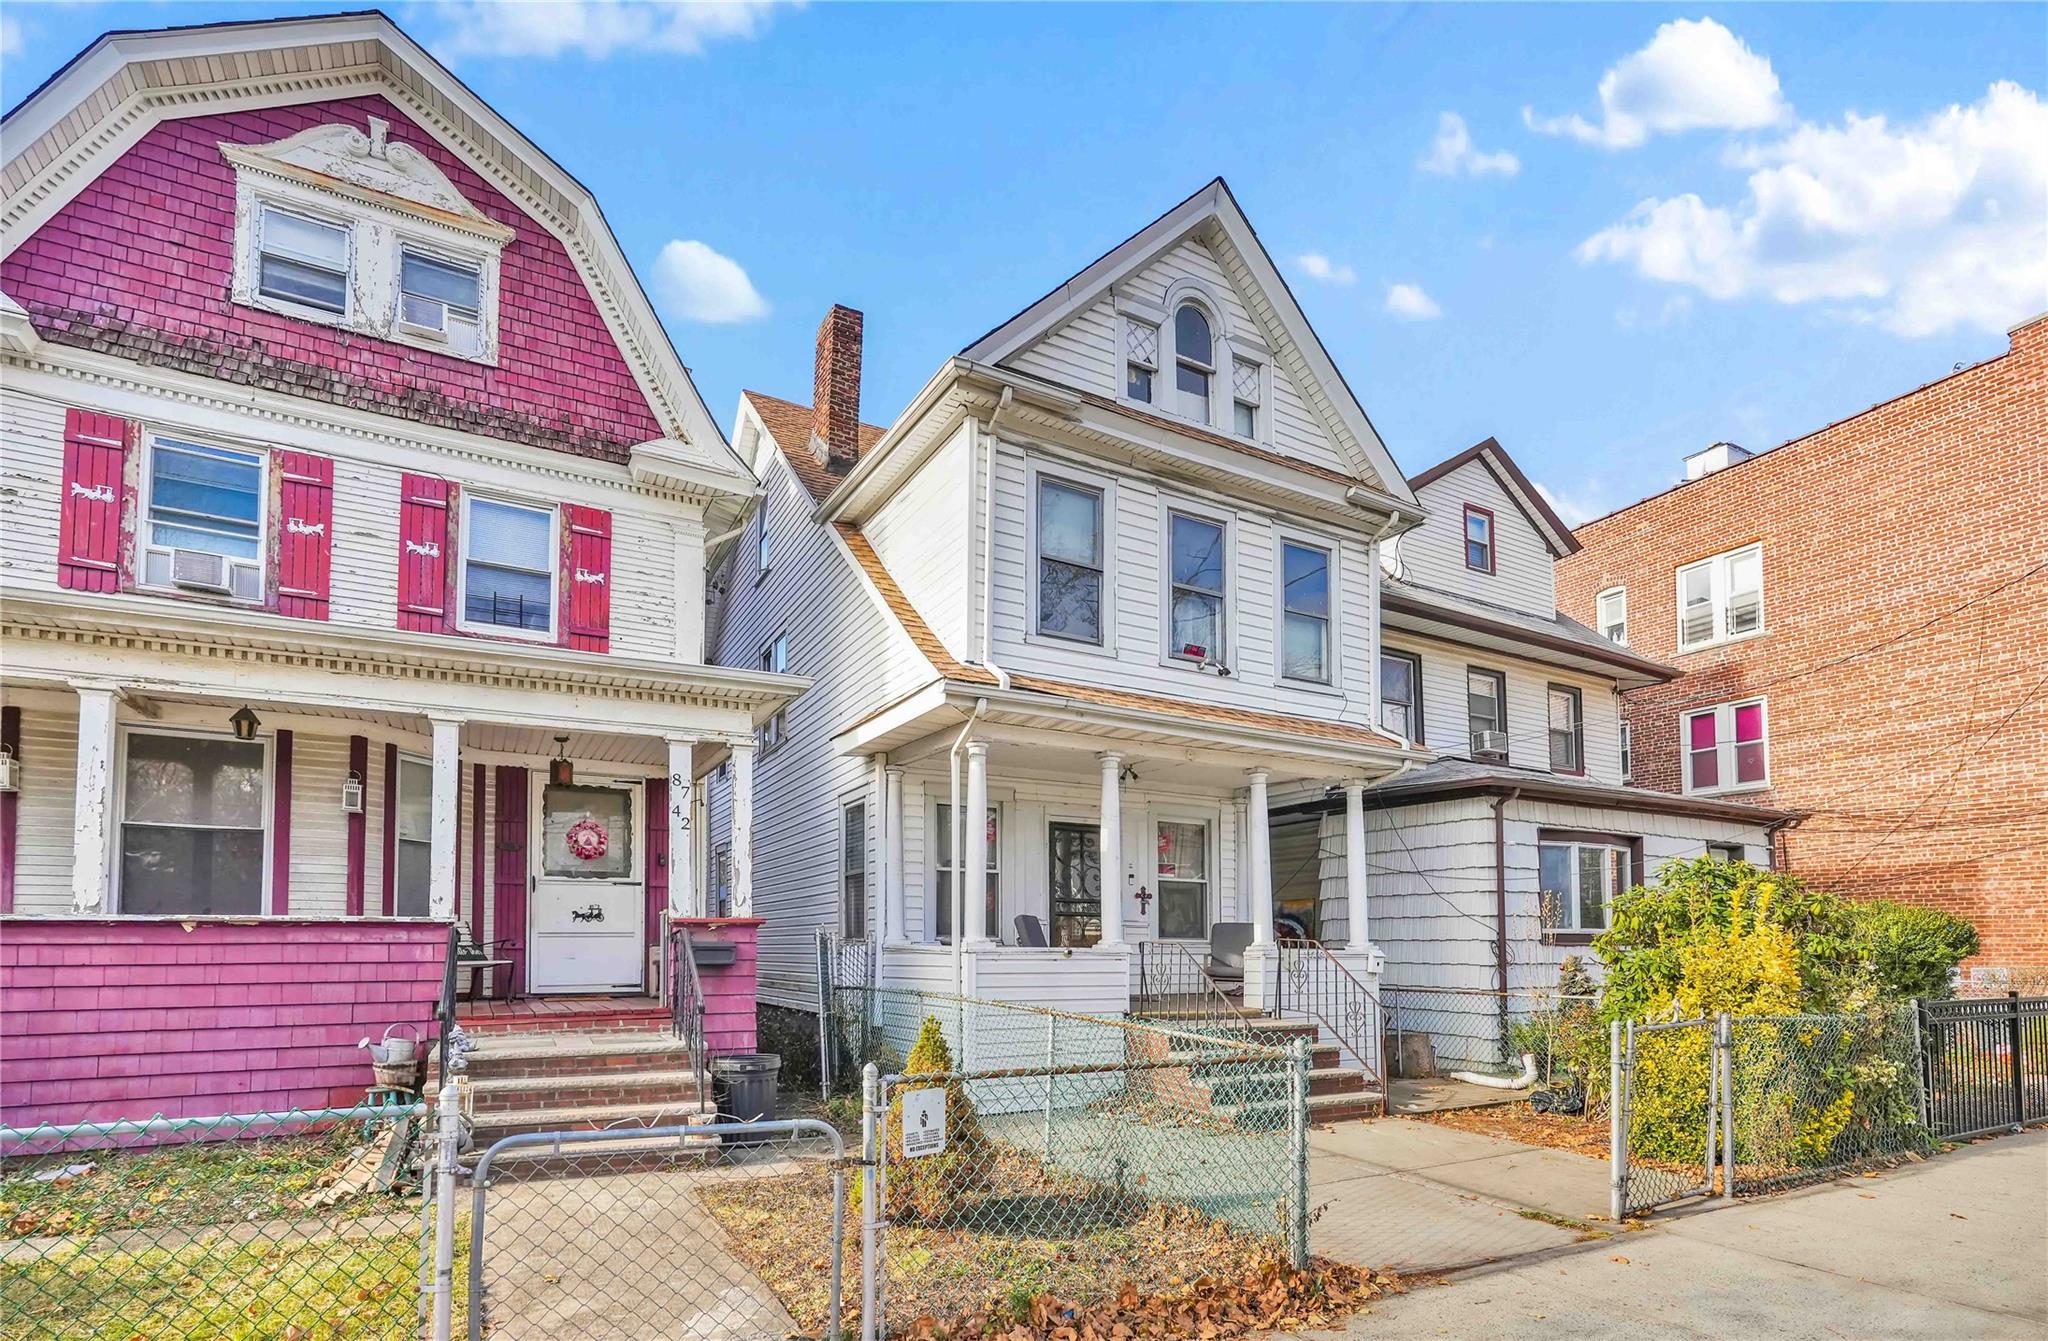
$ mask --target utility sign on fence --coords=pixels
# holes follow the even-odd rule
[[[941,1088],[925,1088],[907,1091],[903,1097],[903,1149],[906,1158],[928,1157],[943,1152],[945,1145],[945,1090]]]

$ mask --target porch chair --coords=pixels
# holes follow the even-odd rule
[[[1042,921],[1035,915],[1021,914],[1014,917],[1013,922],[1019,945],[1024,947],[1047,948],[1049,944]]]
[[[1249,922],[1220,922],[1212,924],[1207,961],[1204,966],[1204,972],[1210,983],[1227,996],[1238,996],[1244,991],[1245,953],[1253,939],[1253,924]]]
[[[508,938],[480,944],[472,940],[469,928],[462,926],[456,948],[456,969],[458,974],[468,974],[469,986],[464,998],[471,1001],[478,1000],[480,985],[495,983],[495,969],[512,967],[513,960],[504,956],[506,949],[517,948],[517,940]]]

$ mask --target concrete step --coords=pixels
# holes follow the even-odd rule
[[[1369,1085],[1354,1091],[1309,1096],[1307,1105],[1308,1119],[1312,1124],[1381,1116],[1385,1106],[1384,1094],[1377,1088]],[[1284,1123],[1288,1109],[1285,1095],[1274,1099],[1254,1099],[1241,1103],[1216,1104],[1212,1111],[1236,1125],[1257,1129],[1270,1129]]]
[[[708,1100],[689,1099],[636,1103],[610,1103],[558,1108],[523,1109],[476,1114],[471,1126],[475,1149],[480,1151],[504,1136],[541,1132],[597,1130],[631,1126],[650,1127],[682,1125],[693,1120],[705,1120],[714,1108]]]
[[[687,1068],[687,1058],[683,1067],[633,1071],[614,1070],[558,1075],[473,1078],[470,1084],[471,1111],[479,1116],[536,1109],[558,1110],[610,1105],[655,1104],[696,1100],[702,1097],[695,1072]]]
[[[612,1073],[688,1068],[688,1047],[664,1033],[638,1032],[583,1034],[550,1032],[537,1034],[505,1034],[481,1037],[466,1058],[465,1074],[477,1080],[519,1077],[597,1076]],[[433,1069],[438,1071],[438,1055]]]

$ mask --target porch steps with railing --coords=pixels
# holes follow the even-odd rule
[[[1343,1063],[1339,1046],[1322,1040],[1313,1024],[1277,1019],[1255,1008],[1236,1007],[1226,1013],[1213,1010],[1146,1009],[1142,1001],[1133,1004],[1133,1013],[1152,1023],[1208,1033],[1220,1025],[1233,1031],[1242,1030],[1249,1041],[1282,1048],[1298,1037],[1310,1039],[1308,1112],[1311,1123],[1383,1116],[1386,1097],[1366,1071]],[[1262,1127],[1283,1119],[1288,1101],[1286,1076],[1277,1073],[1267,1082],[1249,1082],[1238,1076],[1221,1092],[1212,1077],[1204,1074],[1200,1049],[1169,1050],[1159,1060],[1184,1064],[1163,1074],[1161,1082],[1180,1084],[1214,1115],[1242,1126]]]
[[[711,1097],[701,1086],[687,1047],[667,1031],[608,1029],[585,1033],[545,1027],[535,1032],[488,1031],[471,1037],[474,1046],[467,1056],[472,1134],[479,1149],[504,1136],[534,1132],[591,1130],[623,1126],[674,1126],[701,1119],[712,1110]]]

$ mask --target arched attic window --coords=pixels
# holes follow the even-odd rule
[[[1216,367],[1214,335],[1209,317],[1200,306],[1191,301],[1183,301],[1174,313],[1176,408],[1182,416],[1205,425],[1211,422],[1211,391]]]

